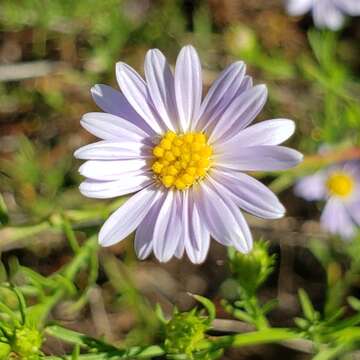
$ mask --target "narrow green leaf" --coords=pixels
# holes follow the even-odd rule
[[[304,289],[299,289],[298,293],[300,302],[304,316],[309,320],[313,321],[316,317],[314,308],[308,295],[305,291]]]
[[[216,310],[215,306],[212,301],[202,296],[194,294],[189,293],[190,296],[194,297],[197,301],[201,303],[208,312],[209,315],[209,319],[210,323],[215,319],[216,315]]]
[[[351,296],[347,298],[347,300],[350,306],[355,310],[360,312],[360,300],[352,296]]]
[[[169,321],[167,321],[164,313],[162,309],[160,304],[158,302],[155,307],[155,313],[159,320],[164,324],[165,324]]]

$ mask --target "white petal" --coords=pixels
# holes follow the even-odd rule
[[[200,216],[199,211],[192,197],[192,191],[190,194],[190,198],[188,201],[188,206],[186,210],[188,221],[188,235],[185,239],[185,246],[187,254],[191,262],[198,264],[204,262],[208,253],[210,245],[210,234],[208,230],[202,220]]]
[[[136,192],[144,188],[154,182],[154,180],[151,175],[151,173],[147,173],[142,174],[136,173],[129,173],[120,180],[110,181],[100,181],[96,180],[88,179],[82,182],[79,187],[80,191],[84,196],[92,198],[112,198],[122,196],[127,194]]]
[[[345,238],[351,238],[355,232],[355,228],[351,218],[341,200],[334,197],[331,197],[327,202],[321,216],[321,224],[323,228],[333,234],[338,234]]]
[[[198,117],[200,109],[202,93],[202,78],[200,61],[196,50],[191,46],[186,46],[181,49],[176,62],[175,73],[175,92],[181,131],[188,131],[193,121],[195,121]]]
[[[92,144],[86,145],[82,147],[75,151],[74,156],[79,159],[90,160],[121,160],[132,159],[147,158],[151,157],[151,147],[145,145],[140,142],[124,142],[103,140]]]
[[[252,249],[252,237],[246,221],[240,211],[233,202],[228,200],[226,201],[214,189],[213,185],[207,184],[203,181],[197,189],[198,193],[195,199],[196,204],[200,212],[200,215],[209,231],[216,241],[227,246],[231,245],[236,247],[240,252],[247,253]]]
[[[235,172],[222,172],[214,169],[211,173],[212,178],[217,182],[217,186],[225,191],[223,195],[224,197],[226,193],[235,203],[235,204],[244,210],[256,216],[268,219],[275,219],[283,217],[285,213],[285,209],[276,196],[276,195],[260,182],[253,178],[243,173]]]
[[[101,84],[97,84],[91,88],[91,93],[93,98],[95,102],[103,111],[120,117],[134,124],[142,129],[151,136],[154,136],[154,132],[130,105],[123,94],[119,91],[115,90],[109,86]]]
[[[127,100],[135,110],[156,133],[160,134],[165,130],[161,120],[155,110],[152,102],[145,81],[137,74],[138,73],[125,63],[120,62],[116,64],[116,74],[118,83],[123,93]]]
[[[105,113],[91,112],[93,113],[88,113],[83,116],[80,122],[83,127],[89,132],[99,138],[106,140],[115,140],[129,142],[127,141],[132,141],[143,142],[149,139],[149,135],[137,126],[126,120],[114,115]]]
[[[185,251],[185,247],[183,239],[180,239],[177,247],[174,254],[176,258],[181,259],[183,256]]]
[[[162,206],[166,196],[166,194],[162,194],[156,201],[153,206],[138,227],[136,231],[135,240],[135,250],[137,255],[140,260],[144,259],[148,257],[153,249],[153,244],[154,238],[153,238],[155,223],[159,216],[159,212]]]
[[[145,73],[147,84],[152,101],[157,111],[168,128],[174,131],[178,130],[177,127],[177,118],[175,92],[174,77],[164,55],[157,49],[148,50],[145,60]]]
[[[264,121],[248,127],[242,130],[227,140],[218,144],[216,144],[216,151],[225,151],[231,147],[238,150],[242,147],[247,147],[261,145],[277,145],[287,140],[295,132],[295,124],[292,120],[282,119],[274,119],[272,120]]]
[[[238,61],[227,67],[219,76],[211,86],[201,105],[200,113],[198,123],[193,125],[200,130],[203,130],[205,126],[210,126],[213,121],[217,120],[219,116],[236,94],[242,84],[245,75],[246,67],[244,63],[240,61]]]
[[[302,178],[296,183],[294,187],[294,191],[296,195],[303,198],[308,201],[321,200],[325,198],[327,194],[326,183],[327,174],[323,171],[320,171],[312,175],[306,176]]]
[[[258,85],[249,89],[234,99],[224,111],[209,136],[209,142],[213,143],[219,139],[223,140],[233,136],[246,127],[252,121],[253,121],[258,114],[262,110],[267,98],[267,89],[265,85]]]
[[[293,16],[297,16],[302,15],[311,10],[312,6],[313,6],[314,0],[288,0],[287,3],[287,10],[289,14]]]
[[[358,226],[360,226],[360,197],[358,194],[356,199],[355,197],[355,201],[347,205],[348,210],[355,223],[357,223]]]
[[[360,15],[360,1],[358,0],[334,0],[338,8],[339,8],[347,14],[352,16],[356,16]]]
[[[153,237],[153,247],[156,258],[161,262],[168,262],[173,256],[178,246],[182,231],[181,222],[181,208],[178,196],[177,191],[170,191],[167,191],[166,198],[161,208],[155,225]]]
[[[92,179],[108,181],[113,180],[117,180],[121,179],[128,174],[135,171],[138,175],[144,172],[148,169],[147,163],[145,159],[132,159],[130,160],[122,160],[104,161],[90,160],[86,162],[80,166],[79,171],[82,176],[87,177]]]
[[[142,221],[152,207],[154,203],[161,194],[155,186],[150,186],[135,194],[108,218],[102,227],[99,234],[99,243],[103,246],[111,246],[125,238],[135,230]]]
[[[258,146],[255,146],[239,148],[238,152],[234,152],[235,149],[231,148],[226,152],[214,155],[214,159],[216,163],[216,166],[243,171],[275,171],[288,169],[297,165],[303,159],[303,155],[297,151],[283,146],[262,145]]]
[[[317,27],[322,28],[328,28],[335,31],[340,29],[344,22],[345,18],[340,9],[336,8],[338,7],[330,1],[326,0],[317,0],[314,5],[313,11],[313,15],[314,21]]]
[[[252,87],[253,87],[253,81],[251,76],[247,75],[243,78],[243,80],[240,85],[235,95],[235,97],[239,96],[240,95],[244,92]]]

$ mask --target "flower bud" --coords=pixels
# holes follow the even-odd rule
[[[19,328],[15,329],[13,337],[11,344],[12,351],[17,354],[21,358],[31,360],[35,360],[39,358],[40,349],[42,344],[42,336],[40,332],[36,328],[32,328],[26,326]]]
[[[208,327],[208,318],[196,314],[196,311],[181,313],[175,312],[171,320],[166,324],[165,331],[165,347],[168,354],[186,354],[189,359],[194,359],[193,354],[201,343],[205,338],[205,332]]]
[[[254,244],[252,252],[248,254],[243,254],[230,247],[228,254],[230,262],[230,269],[240,286],[247,294],[252,295],[267,278],[273,269],[275,259],[274,255],[269,255],[268,251],[269,245],[266,241],[259,241]]]

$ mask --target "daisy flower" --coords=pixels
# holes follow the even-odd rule
[[[357,226],[360,225],[360,161],[351,161],[336,165],[324,170],[319,171],[313,175],[307,176],[299,180],[295,186],[295,193],[299,196],[309,201],[318,200],[325,200],[326,202],[321,218],[321,226],[326,230],[333,234],[337,234],[344,238],[350,238],[355,235]]]
[[[287,10],[290,15],[297,16],[302,15],[312,10],[312,13],[315,25],[320,28],[328,28],[332,30],[337,30],[341,28],[345,20],[345,15],[355,16],[360,15],[360,0],[287,0]]]
[[[130,67],[123,62],[116,63],[116,76],[121,92],[104,85],[97,85],[91,89],[94,100],[103,111],[85,114],[80,123],[89,132],[104,140],[82,147],[74,153],[76,158],[87,160],[79,169],[80,173],[87,178],[80,186],[80,191],[86,196],[94,198],[111,198],[136,193],[109,217],[99,233],[99,243],[104,246],[110,246],[120,241],[137,229],[135,237],[135,250],[140,259],[146,258],[152,251],[160,262],[166,262],[174,256],[181,258],[185,250],[192,263],[201,263],[207,255],[211,236],[223,245],[232,246],[245,254],[252,249],[252,236],[240,208],[259,217],[274,219],[283,216],[285,211],[275,195],[258,181],[248,175],[244,171],[270,171],[287,169],[296,165],[303,158],[299,152],[279,145],[294,133],[294,122],[278,118],[247,127],[261,110],[267,98],[267,91],[264,85],[253,86],[251,78],[245,74],[244,62],[236,62],[223,71],[202,101],[202,75],[199,57],[193,46],[184,46],[178,56],[173,74],[163,54],[157,49],[149,50],[145,59],[145,81]]]

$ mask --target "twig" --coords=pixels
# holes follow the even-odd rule
[[[18,81],[26,79],[40,77],[45,76],[52,72],[60,66],[61,62],[45,61],[34,61],[32,62],[27,62],[12,64],[0,65],[0,81]]]

